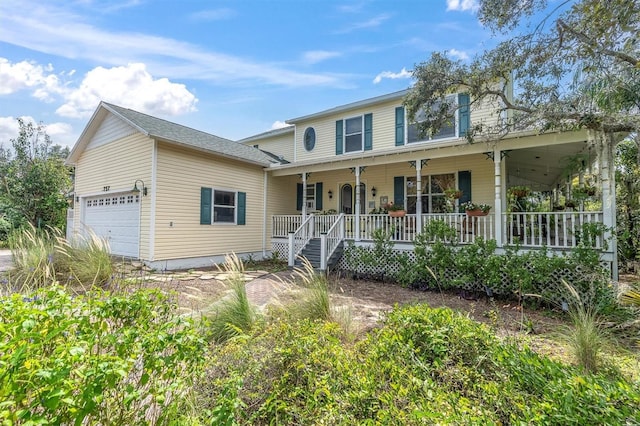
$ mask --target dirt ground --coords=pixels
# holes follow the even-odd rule
[[[394,306],[412,303],[426,303],[432,307],[448,307],[467,314],[475,320],[486,323],[496,328],[503,334],[526,333],[543,334],[553,330],[563,323],[560,313],[525,308],[523,312],[515,301],[492,299],[482,295],[472,296],[455,291],[422,291],[405,288],[393,283],[329,277],[330,289],[334,306],[349,309],[352,318],[362,329],[369,329],[376,326],[383,317],[384,312],[391,310]],[[176,292],[179,305],[184,312],[199,313],[214,309],[215,303],[227,294],[228,288],[223,280],[212,271],[203,271],[206,280],[196,276],[176,277],[168,276],[166,280],[146,282],[144,286],[153,287]],[[263,310],[270,305],[285,303],[289,299],[294,298],[297,287],[294,274],[290,271],[271,273],[264,271],[247,271],[247,293],[250,301]]]

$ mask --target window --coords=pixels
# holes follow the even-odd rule
[[[304,135],[304,146],[307,151],[311,151],[314,149],[316,141],[316,135],[315,131],[313,127],[309,127],[305,130]]]
[[[372,150],[373,144],[373,114],[369,113],[364,115],[336,121],[336,155],[353,152],[359,152]]]
[[[422,206],[422,213],[446,213],[446,201],[444,193],[444,189],[440,186],[439,182],[446,182],[455,181],[455,175],[451,173],[449,174],[441,174],[437,175],[423,176],[421,181],[422,185],[422,194],[421,198]],[[417,181],[416,177],[408,177],[406,180],[406,196],[407,200],[406,207],[407,213],[416,214],[417,194]]]
[[[449,121],[443,125],[437,133],[431,136],[427,135],[421,138],[417,123],[423,122],[426,118],[425,112],[422,110],[415,115],[416,123],[408,123],[407,128],[407,143],[412,143],[430,140],[449,138],[457,136],[457,111],[451,111],[452,115]],[[445,100],[451,104],[456,105],[456,95],[448,95]],[[434,110],[439,108],[439,105],[434,106]]]
[[[363,123],[362,116],[358,117],[352,118],[345,120],[345,145],[344,152],[354,152],[363,150]]]
[[[202,187],[201,192],[200,219],[200,224],[210,225],[214,223],[227,223],[241,225],[245,225],[246,219],[246,193]]]
[[[235,216],[236,196],[235,192],[217,190],[213,190],[213,223],[235,223]]]
[[[305,202],[307,207],[307,211],[316,209],[316,185],[315,183],[313,184],[307,184],[306,186],[305,197]]]

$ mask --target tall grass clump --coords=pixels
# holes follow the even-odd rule
[[[94,233],[90,233],[90,236],[82,237],[71,243],[63,238],[59,237],[56,244],[57,254],[55,261],[58,272],[67,274],[67,281],[92,286],[104,286],[109,282],[114,272],[114,265],[109,252],[109,247],[107,241],[98,237]]]
[[[580,295],[574,286],[562,279],[563,286],[566,291],[569,317],[572,325],[563,330],[562,337],[566,342],[576,362],[584,371],[594,373],[600,368],[602,351],[608,342],[608,337],[600,319],[598,308],[596,304],[590,302],[587,298]]]
[[[56,276],[56,271],[54,262],[56,239],[61,232],[52,229],[48,230],[38,230],[32,225],[11,234],[9,238],[9,245],[13,256],[14,270],[9,276],[11,286],[16,291],[22,292],[39,288],[52,284]]]
[[[304,288],[304,292],[302,297],[294,303],[289,305],[289,313],[296,319],[303,319],[330,321],[335,319],[331,304],[328,287],[328,281],[326,275],[317,273],[307,258],[302,257],[302,268],[296,268],[294,272],[296,279],[299,280]]]
[[[233,337],[249,332],[259,318],[255,308],[249,301],[247,295],[244,276],[244,266],[242,262],[235,254],[225,256],[225,262],[219,269],[226,274],[225,284],[231,288],[231,294],[220,301],[215,305],[213,314],[211,320],[211,326],[212,338],[218,342],[223,342],[228,340]]]

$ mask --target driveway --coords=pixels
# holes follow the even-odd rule
[[[12,268],[12,260],[11,251],[9,250],[4,249],[0,249],[0,272],[3,272],[8,270]]]

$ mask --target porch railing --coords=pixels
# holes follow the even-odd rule
[[[296,258],[314,235],[314,228],[315,216],[311,214],[300,226],[298,229],[288,234],[289,241],[289,245],[288,266],[294,266]]]
[[[344,238],[344,214],[340,214],[326,233],[321,233],[321,247],[320,270],[326,270],[327,268],[328,261],[340,243]]]
[[[603,223],[603,212],[527,212],[525,213],[509,213],[505,215],[504,225],[507,244],[518,244],[522,246],[533,247],[567,248],[574,247],[579,243],[580,233],[584,224],[591,223]],[[595,234],[593,243],[596,248],[603,248],[603,237]]]
[[[522,247],[545,247],[562,249],[574,247],[578,244],[582,225],[588,223],[602,223],[603,217],[602,212],[529,212],[525,213],[506,213],[501,217],[503,245],[513,245],[518,244]],[[417,229],[417,218],[415,214],[409,214],[400,218],[393,218],[385,214],[365,214],[359,216],[359,226],[356,228],[356,215],[326,215],[314,216],[311,237],[325,233],[342,217],[345,239],[364,240],[373,240],[374,232],[379,229],[389,233],[392,241],[412,243],[421,230]],[[444,214],[425,214],[421,216],[422,230],[430,221],[441,220],[457,231],[457,242],[462,244],[471,243],[477,238],[496,239],[495,224],[495,215],[476,217],[469,217],[464,213]],[[287,237],[289,233],[300,227],[300,216],[273,216],[273,237]],[[604,248],[603,238],[596,235],[594,243],[597,248]]]

